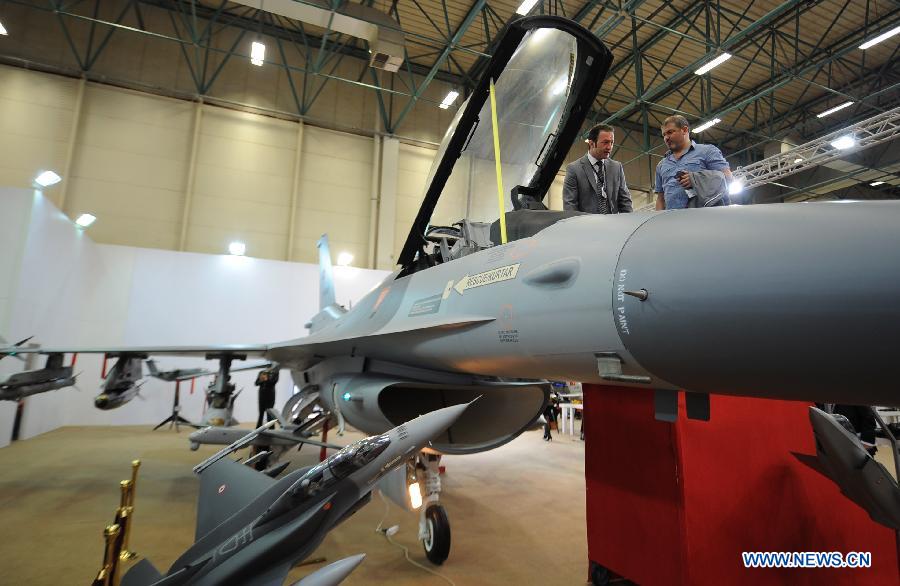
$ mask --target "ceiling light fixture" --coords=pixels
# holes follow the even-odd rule
[[[856,103],[853,101],[848,101],[825,111],[821,113],[817,114],[817,118],[822,118],[836,112],[848,107]]]
[[[524,16],[528,15],[532,8],[537,4],[537,0],[524,0],[519,6],[516,11],[517,14]]]
[[[251,62],[253,65],[262,66],[264,63],[266,46],[262,43],[257,41],[253,41],[251,45]]]
[[[886,182],[882,180],[878,180],[880,181],[876,181],[869,184],[871,185],[869,186],[876,187],[885,183]]]
[[[801,157],[798,157],[794,159],[793,163],[796,164],[803,162],[805,160]]]
[[[43,171],[35,178],[35,182],[42,187],[48,187],[59,183],[62,179],[58,174],[50,170],[46,170],[48,171]]]
[[[731,53],[723,53],[711,61],[702,66],[695,71],[695,74],[702,75],[721,64],[732,57]]]
[[[442,109],[448,109],[458,97],[459,93],[454,90],[450,90],[439,106]]]
[[[7,28],[6,30],[1,21],[0,24],[0,35],[6,36],[7,34],[8,36]]]
[[[349,266],[352,261],[354,257],[351,253],[345,252],[341,252],[338,256],[337,261],[337,265],[342,266]]]
[[[86,228],[93,224],[96,219],[94,215],[87,213],[83,213],[75,220],[75,224],[83,228]]]
[[[721,122],[721,119],[715,118],[702,124],[691,130],[694,133],[699,133],[704,131],[716,124]]]
[[[878,36],[870,40],[865,42],[859,46],[859,49],[865,50],[891,37],[900,33],[900,26],[899,26],[885,32]]]
[[[851,135],[842,135],[830,143],[833,148],[840,150],[845,150],[851,148],[855,146],[856,142],[855,138]]]
[[[246,251],[246,243],[238,241],[234,241],[229,244],[228,250],[230,254],[236,256],[243,256]]]

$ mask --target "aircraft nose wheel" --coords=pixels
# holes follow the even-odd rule
[[[440,505],[433,504],[428,507],[425,514],[426,518],[427,535],[423,540],[423,545],[425,553],[429,561],[436,565],[442,565],[449,555],[451,540],[451,535],[449,522],[447,514],[444,508]]]

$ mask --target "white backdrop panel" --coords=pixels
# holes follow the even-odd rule
[[[35,198],[12,313],[8,339],[33,335],[45,346],[71,345],[92,346],[253,344],[277,342],[306,335],[303,325],[318,311],[318,269],[316,265],[246,258],[94,244],[44,198]],[[27,438],[63,425],[96,425],[155,424],[170,414],[174,385],[150,378],[142,388],[141,397],[112,412],[95,410],[92,402],[100,387],[101,356],[81,354],[77,364],[79,390],[67,389],[27,398],[20,437]],[[347,305],[356,302],[386,276],[386,272],[335,266],[337,302]],[[258,411],[253,372],[235,374],[233,381],[245,390],[236,401],[236,417],[242,421],[255,420]],[[190,420],[200,420],[203,408],[203,392],[209,379],[199,379],[192,394],[190,383],[182,384],[182,414]],[[217,362],[167,357],[158,361],[159,368],[203,366],[215,370]],[[278,385],[276,406],[281,404],[293,390],[287,370]],[[8,418],[0,417],[0,437],[9,438]],[[13,199],[1,198],[0,216],[12,209]]]

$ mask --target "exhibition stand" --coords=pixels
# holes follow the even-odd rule
[[[682,392],[677,422],[669,423],[654,419],[654,391],[584,384],[586,511],[589,559],[614,574],[645,586],[801,584],[900,584],[896,532],[872,521],[862,509],[842,495],[834,483],[800,461],[791,453],[816,454],[806,403],[711,395],[711,421],[687,420]],[[871,552],[871,568],[746,568],[742,552]],[[601,570],[593,577],[595,581],[605,579]]]

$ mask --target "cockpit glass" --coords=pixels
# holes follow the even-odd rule
[[[502,209],[511,211],[510,190],[517,185],[528,185],[538,170],[545,145],[558,130],[568,97],[577,58],[577,42],[575,37],[567,32],[551,28],[538,28],[528,32],[495,83],[495,88],[503,186]],[[463,218],[476,222],[494,222],[500,215],[492,122],[491,101],[487,100],[479,113],[477,123],[442,192],[429,224],[449,226]],[[465,107],[463,103],[445,136],[429,173],[429,186]]]
[[[390,440],[387,434],[383,434],[364,439],[343,449],[328,460],[329,466],[332,473],[338,479],[346,477],[372,461],[388,447]]]

